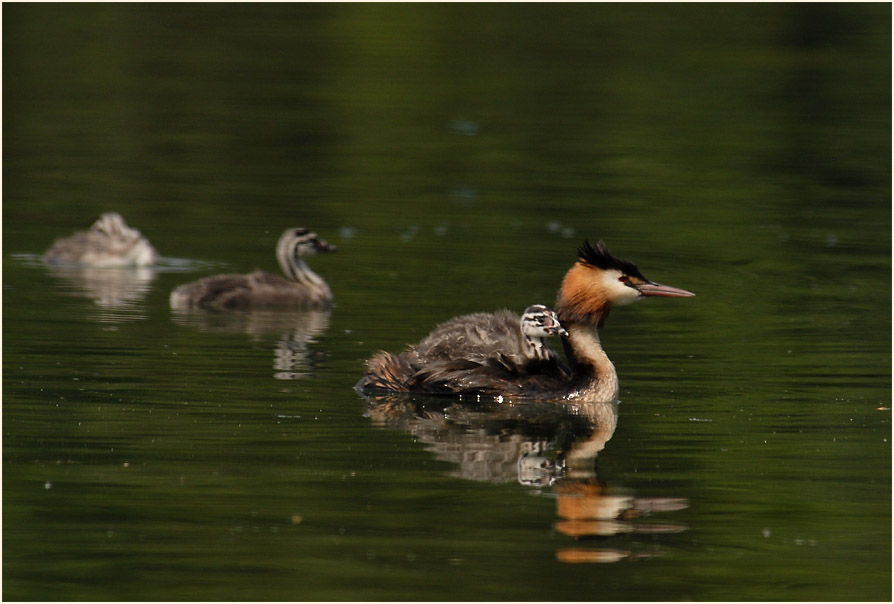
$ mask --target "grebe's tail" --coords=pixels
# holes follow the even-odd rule
[[[376,354],[367,361],[368,373],[355,385],[355,389],[359,391],[371,389],[387,390],[397,392],[410,392],[408,385],[415,371],[407,358],[407,354],[395,355],[384,351]]]

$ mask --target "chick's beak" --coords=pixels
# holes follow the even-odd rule
[[[547,334],[552,335],[558,335],[563,336],[568,335],[568,333],[557,319],[549,318],[544,321],[543,329]]]
[[[638,284],[633,287],[639,291],[641,296],[670,297],[693,297],[695,294],[686,290],[656,283],[650,282],[642,284]]]

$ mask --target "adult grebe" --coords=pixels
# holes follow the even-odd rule
[[[439,326],[418,344],[398,355],[382,352],[368,360],[368,373],[355,385],[358,390],[379,390],[436,394],[505,396],[515,399],[562,400],[589,402],[609,402],[617,399],[619,387],[615,368],[601,347],[596,327],[601,326],[612,307],[631,303],[643,297],[688,297],[696,295],[688,291],[655,283],[645,278],[634,263],[614,257],[601,241],[596,247],[585,241],[578,251],[579,259],[567,273],[559,290],[555,309],[562,328],[567,331],[562,336],[567,365],[551,353],[542,357],[533,353],[531,347],[522,344],[519,317],[507,312],[493,314],[481,313],[455,318]]]
[[[260,270],[249,274],[228,274],[213,276],[179,286],[171,292],[170,303],[174,309],[203,309],[216,310],[285,307],[310,308],[328,308],[332,303],[332,293],[327,283],[307,266],[303,258],[317,253],[337,251],[335,247],[305,228],[290,228],[283,233],[277,244],[276,253],[280,267],[289,280]]]
[[[157,262],[158,254],[149,242],[139,231],[128,226],[120,214],[114,213],[104,213],[93,224],[89,230],[78,232],[71,236],[58,239],[45,253],[44,258],[46,262],[56,264],[76,264],[85,266],[106,267],[150,266]]]

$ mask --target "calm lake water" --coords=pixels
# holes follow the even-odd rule
[[[891,8],[889,4],[675,5],[8,5],[3,5],[3,599],[25,600],[891,600]],[[573,407],[407,399],[367,400],[352,390],[370,354],[415,342],[439,322],[467,312],[550,304],[583,238],[600,239],[654,280],[697,292],[696,299],[653,299],[614,311],[600,334],[622,382],[620,404]],[[273,250],[279,233],[291,226],[307,226],[340,248],[311,262],[334,291],[336,306],[327,313],[174,314],[167,304],[172,287],[217,272],[276,270]],[[103,211],[120,211],[165,257],[159,268],[140,272],[50,269],[39,258],[54,239],[86,227]]]

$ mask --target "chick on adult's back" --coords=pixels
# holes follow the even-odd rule
[[[382,351],[368,361],[368,374],[355,386],[359,391],[368,389],[439,394],[455,394],[470,393],[495,395],[517,393],[523,384],[529,387],[541,376],[549,376],[555,379],[568,378],[568,369],[544,339],[549,336],[566,334],[555,313],[543,305],[532,305],[520,316],[507,310],[491,313],[477,313],[456,317],[439,325],[419,343],[398,355]]]
[[[319,253],[337,251],[335,247],[305,228],[290,228],[283,233],[277,244],[276,255],[281,268],[287,279],[259,270],[249,274],[226,274],[213,276],[176,287],[170,295],[170,305],[176,309],[201,309],[216,310],[288,307],[301,308],[328,308],[332,303],[332,293],[327,283],[307,266],[304,258]]]
[[[562,336],[567,366],[553,355],[537,358],[520,353],[521,324],[519,318],[511,313],[475,314],[456,318],[441,325],[418,344],[399,354],[380,353],[369,359],[367,374],[357,384],[356,388],[436,394],[471,394],[502,395],[518,398],[591,402],[608,402],[617,399],[619,388],[615,368],[601,346],[596,328],[602,324],[611,309],[650,296],[673,297],[691,297],[694,293],[650,281],[641,274],[635,264],[613,256],[601,241],[596,247],[585,241],[578,251],[578,260],[567,272],[557,296],[555,310],[564,332]]]

